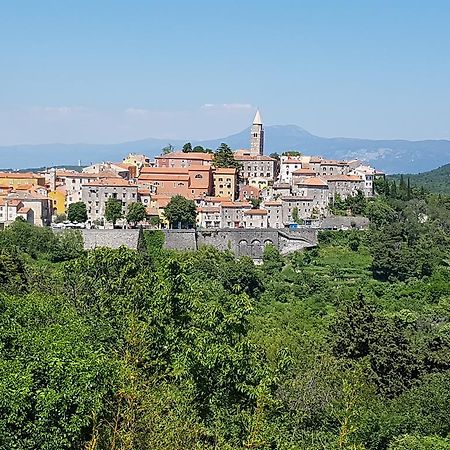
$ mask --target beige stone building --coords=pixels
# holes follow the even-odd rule
[[[235,152],[235,159],[241,163],[242,167],[240,171],[240,177],[244,184],[250,185],[262,189],[273,184],[275,180],[277,172],[277,160],[268,156],[262,155],[251,155],[247,150],[240,150]]]
[[[268,211],[267,218],[267,226],[270,228],[283,228],[282,203],[279,199],[274,201],[264,201],[264,209]]]
[[[311,216],[322,216],[326,215],[329,201],[329,189],[326,181],[318,177],[304,177],[303,179],[299,179],[294,186],[293,193],[301,197],[305,197],[311,199],[312,201],[311,205],[313,209]]]
[[[15,200],[22,203],[23,212],[28,209],[33,212],[27,211],[27,219],[25,220],[31,221],[37,226],[45,226],[50,225],[52,216],[52,201],[47,197],[36,192],[24,191],[19,190],[17,191],[13,191],[7,195],[6,200],[9,201]]]
[[[86,204],[89,220],[92,221],[104,219],[106,203],[109,198],[114,198],[121,202],[122,206],[122,213],[125,215],[130,204],[138,201],[138,186],[128,181],[119,178],[110,178],[93,181],[82,186],[82,201]]]
[[[197,226],[201,228],[221,228],[221,208],[218,206],[204,206],[202,207],[197,207]]]
[[[330,199],[334,199],[338,195],[343,199],[347,198],[345,197],[356,195],[358,191],[364,192],[365,186],[365,182],[360,176],[354,175],[333,175],[326,178],[329,189]]]
[[[250,203],[246,202],[223,202],[221,205],[221,226],[224,228],[242,228],[245,226],[244,219],[244,211],[251,207]]]
[[[252,229],[253,228],[268,228],[268,211],[264,209],[248,209],[243,212],[244,226],[246,228]]]

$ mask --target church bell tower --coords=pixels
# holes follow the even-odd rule
[[[250,153],[252,155],[263,155],[264,145],[264,132],[263,125],[261,117],[259,110],[257,110],[253,122],[251,129]]]

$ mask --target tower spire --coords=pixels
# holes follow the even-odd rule
[[[253,125],[261,125],[263,124],[262,121],[259,109],[257,109],[253,122]]]
[[[264,145],[264,131],[261,116],[259,109],[257,109],[251,128],[250,155],[263,155]]]

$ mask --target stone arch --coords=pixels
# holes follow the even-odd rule
[[[264,242],[264,247],[268,245],[273,245],[273,241],[270,239],[266,239]]]
[[[242,238],[239,242],[238,247],[238,256],[242,256],[250,254],[249,253],[249,248],[247,240],[243,239]]]
[[[260,240],[258,239],[253,239],[251,243],[251,251],[252,257],[257,258],[261,258],[263,253],[262,245]]]

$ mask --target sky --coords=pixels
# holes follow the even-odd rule
[[[442,0],[258,0],[195,1],[167,0],[0,0],[0,145],[59,142],[115,143],[152,137],[193,140],[224,137],[250,126],[256,107],[260,108],[265,125],[296,124],[319,136],[339,136],[384,139],[450,139],[450,2]]]

